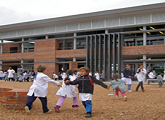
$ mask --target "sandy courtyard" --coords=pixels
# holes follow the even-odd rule
[[[65,100],[60,113],[58,113],[54,112],[54,107],[54,106],[60,97],[56,96],[56,93],[59,88],[57,86],[50,84],[49,85],[47,97],[48,99],[48,108],[53,110],[52,114],[46,114],[42,113],[42,108],[40,100],[38,99],[34,102],[32,110],[30,115],[28,115],[23,111],[25,110],[16,110],[6,109],[6,107],[1,105],[0,112],[0,120],[77,120],[82,119],[97,120],[131,120],[164,120],[165,118],[165,86],[160,87],[159,89],[157,84],[144,85],[145,92],[141,92],[141,87],[138,92],[135,91],[136,83],[132,83],[132,92],[130,93],[126,92],[128,99],[127,101],[124,101],[120,93],[120,100],[116,99],[115,95],[111,88],[110,90],[103,89],[101,86],[95,85],[93,99],[92,101],[93,105],[93,114],[92,112],[93,117],[91,118],[86,118],[84,117],[85,113],[85,109],[82,104],[80,100],[79,103],[79,108],[72,108],[72,100],[73,99],[69,98]],[[32,84],[32,82],[10,82],[0,81],[0,87],[5,87],[22,88],[29,89],[29,88]],[[109,94],[114,94],[112,95],[107,95]]]

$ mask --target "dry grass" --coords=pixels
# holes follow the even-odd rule
[[[162,88],[158,88],[158,84],[144,85],[144,87],[146,91],[142,93],[140,89],[139,88],[139,92],[135,92],[135,88],[137,84],[133,84],[132,87],[132,92],[130,93],[126,92],[128,99],[127,101],[124,101],[120,93],[120,98],[121,99],[117,100],[114,93],[112,90],[113,89],[107,90],[95,84],[95,88],[92,102],[93,104],[93,114],[92,112],[93,117],[87,119],[91,120],[102,120],[100,119],[107,120],[160,120],[164,120],[165,114],[165,86],[162,86]],[[61,109],[61,113],[56,113],[53,108],[58,100],[59,98],[56,94],[57,90],[59,89],[58,87],[51,84],[49,84],[48,92],[47,96],[48,100],[48,108],[53,110],[54,111],[50,114],[46,114],[42,113],[42,108],[41,103],[38,98],[35,102],[34,101],[33,108],[31,111],[31,115],[26,115],[24,111],[25,110],[14,110],[6,109],[5,106],[1,106],[0,113],[0,120],[55,120],[71,120],[86,119],[85,117],[84,119],[85,111],[85,110],[80,100],[79,103],[80,108],[72,108],[72,100],[71,98],[67,98],[64,103]],[[21,83],[17,82],[10,82],[0,81],[0,87],[7,87],[22,88],[29,89],[32,83],[30,82],[25,82]],[[114,94],[112,95],[107,95],[109,94]]]

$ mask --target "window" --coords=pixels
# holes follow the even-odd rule
[[[10,47],[10,53],[17,53],[17,51],[18,47]]]

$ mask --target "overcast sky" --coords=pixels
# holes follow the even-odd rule
[[[165,0],[0,0],[0,25],[12,24],[15,23],[31,21],[35,20],[51,18],[65,16],[79,14],[93,12],[121,8],[136,6],[150,4],[165,2]]]

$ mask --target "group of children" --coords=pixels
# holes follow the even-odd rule
[[[118,92],[121,92],[122,96],[123,96],[125,101],[127,100],[127,96],[125,95],[126,89],[125,81],[120,79],[118,74],[113,74],[113,78],[114,80],[110,82],[108,86],[101,81],[96,79],[95,77],[89,75],[90,71],[88,67],[82,67],[79,69],[80,73],[80,77],[77,77],[72,70],[68,70],[66,73],[65,79],[63,76],[63,82],[62,86],[58,83],[60,82],[55,81],[48,77],[45,73],[46,67],[39,65],[37,69],[38,72],[35,74],[34,79],[33,85],[31,86],[29,91],[27,95],[29,96],[27,100],[25,109],[26,113],[30,114],[30,111],[32,107],[32,104],[38,96],[42,103],[43,113],[51,113],[52,111],[47,108],[47,99],[46,95],[47,93],[48,83],[51,83],[56,85],[61,88],[57,91],[56,95],[60,96],[60,98],[54,107],[54,108],[56,112],[60,112],[60,108],[61,108],[63,103],[66,98],[73,98],[73,100],[72,107],[75,108],[79,107],[78,104],[78,96],[73,85],[77,85],[76,87],[78,88],[79,94],[79,100],[81,100],[83,105],[86,109],[86,113],[85,117],[92,117],[92,98],[94,87],[94,83],[98,84],[104,88],[109,90],[110,85],[111,86],[116,95],[116,98],[119,99],[119,95]],[[146,71],[143,67],[143,65],[141,65],[138,70],[136,75],[139,82],[138,86],[137,86],[136,90],[137,92],[140,85],[142,89],[142,91],[144,91],[143,84],[144,77],[146,73]],[[123,77],[128,78],[132,77],[130,75],[126,76]],[[128,71],[126,73],[130,74]]]

